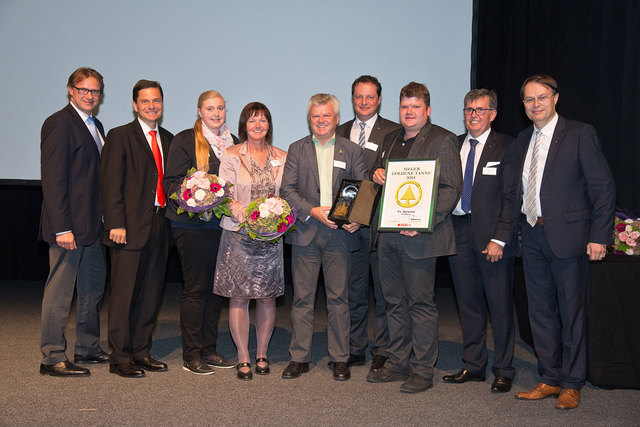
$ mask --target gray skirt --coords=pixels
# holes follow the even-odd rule
[[[223,230],[218,253],[213,293],[230,298],[244,298],[257,299],[278,297],[284,294],[283,243],[283,238],[276,245],[266,242],[256,241],[247,236],[243,231],[237,232]]]

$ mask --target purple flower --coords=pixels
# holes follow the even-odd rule
[[[615,227],[618,232],[622,232],[625,231],[626,225],[623,223],[617,223]]]

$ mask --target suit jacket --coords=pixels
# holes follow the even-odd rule
[[[252,182],[251,175],[252,166],[246,142],[226,149],[223,153],[220,168],[220,177],[234,185],[231,189],[231,197],[233,200],[231,210],[244,210],[251,201],[251,186]],[[275,195],[279,196],[280,190],[287,153],[283,150],[269,145],[271,164],[271,174],[276,184]],[[221,225],[225,230],[236,231],[240,224],[232,217],[224,216],[221,221]]]
[[[370,134],[368,141],[374,143],[379,147],[383,143],[385,135],[402,127],[400,125],[392,121],[385,119],[378,115]],[[365,147],[364,151],[365,163],[369,174],[371,173],[371,169],[376,162],[377,154],[377,149],[372,150]],[[355,118],[337,127],[336,134],[350,140],[351,131]]]
[[[584,255],[589,242],[604,244],[610,244],[612,240],[615,211],[615,184],[595,130],[591,125],[575,121],[567,120],[559,116],[549,149],[543,173],[540,191],[540,198],[545,235],[552,251],[559,259]],[[527,151],[534,128],[530,126],[521,132],[508,152],[516,172],[517,184],[515,188],[516,208],[520,214],[522,206],[522,174]],[[517,214],[517,220],[521,221],[522,216]]]
[[[72,105],[68,105],[45,120],[41,132],[41,178],[43,197],[39,234],[39,238],[49,243],[56,243],[56,233],[72,230],[77,244],[85,246],[92,244],[103,230],[99,181],[100,161],[100,154],[91,133],[78,113]],[[104,140],[104,127],[96,118],[95,123]]]
[[[320,190],[318,166],[314,144],[311,134],[291,144],[287,155],[282,182],[281,195],[289,204],[297,210],[297,217],[296,230],[286,236],[286,242],[293,245],[306,246],[313,240],[319,227],[325,226],[309,216],[310,210],[314,207],[320,206]],[[367,172],[362,149],[356,144],[336,134],[334,152],[334,164],[332,178],[332,194],[335,196],[339,190],[340,184],[343,178],[360,179],[367,179]],[[340,228],[336,232],[340,240],[346,249],[350,251],[358,250],[360,244],[358,236]],[[345,168],[335,166],[335,161],[344,162]]]
[[[117,245],[125,249],[138,250],[145,245],[149,237],[154,211],[158,173],[152,151],[137,118],[130,123],[110,130],[102,153],[101,172],[101,180],[102,198],[105,232],[103,239],[104,245],[117,246],[109,238],[110,230],[123,227],[127,232],[127,245]],[[160,126],[159,130],[164,162],[166,163],[173,135]]]
[[[511,175],[503,173],[505,165],[504,158],[514,138],[506,136],[491,130],[485,144],[475,172],[471,196],[472,229],[474,242],[477,249],[480,253],[493,238],[505,242],[504,252],[505,256],[513,255],[513,230],[516,212],[513,207],[514,201],[508,197],[503,198],[503,191],[508,194],[512,192],[516,183]],[[490,162],[494,164],[495,175],[485,174],[482,169]],[[466,134],[458,136],[460,150],[465,139]]]
[[[169,199],[169,196],[178,189],[188,170],[192,168],[197,168],[197,164],[195,150],[195,134],[193,128],[189,128],[179,133],[171,140],[171,145],[168,151],[168,155],[165,159],[165,171],[163,183],[164,188],[167,198],[167,204],[166,217],[175,222],[189,224],[189,226],[207,226],[212,225],[217,228],[214,224],[219,224],[220,221],[214,215],[209,222],[202,221],[196,216],[191,218],[185,213],[178,215],[176,211],[178,205],[174,201]],[[213,174],[219,174],[220,161],[216,156],[211,148],[209,148],[209,168],[208,173]],[[232,134],[233,144],[238,144],[239,140]]]
[[[428,122],[418,133],[410,150],[407,158],[416,158],[439,159],[440,165],[440,171],[435,209],[433,219],[434,223],[433,232],[422,232],[411,238],[402,239],[402,243],[407,255],[414,259],[428,258],[456,254],[456,248],[451,213],[460,198],[462,187],[462,173],[457,136],[445,129]],[[379,168],[385,168],[394,145],[403,138],[404,133],[402,128],[387,135],[382,146],[378,151],[378,157],[372,170],[372,174]]]

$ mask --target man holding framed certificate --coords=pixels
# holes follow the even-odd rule
[[[398,204],[409,205],[421,201],[427,194],[416,194],[423,185],[407,184],[405,179],[397,188],[384,182],[396,181],[386,176],[389,160],[432,160],[430,172],[434,182],[429,201],[430,210],[420,209],[413,213],[417,219],[431,217],[430,224],[426,226],[411,227],[400,221],[394,228],[390,222],[381,228],[378,240],[378,257],[382,292],[386,302],[389,333],[388,360],[384,367],[368,375],[367,380],[374,383],[402,381],[400,388],[402,392],[413,393],[425,391],[432,386],[433,373],[438,351],[437,310],[434,300],[434,282],[437,257],[455,254],[456,250],[451,214],[460,196],[462,188],[462,175],[456,135],[428,121],[431,112],[429,91],[425,85],[412,82],[401,89],[399,113],[402,129],[388,134],[378,152],[377,161],[373,168],[372,180],[384,187],[380,210],[394,208]],[[416,163],[409,172],[425,172],[411,176],[427,176],[428,166]],[[411,179],[419,184],[423,179]]]

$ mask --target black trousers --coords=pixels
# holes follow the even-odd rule
[[[111,357],[112,363],[119,364],[140,360],[150,355],[152,336],[164,291],[164,281],[168,251],[169,226],[162,212],[154,215],[149,239],[141,250],[130,250],[111,246],[111,295],[109,305],[109,345],[112,350]]]
[[[180,257],[184,284],[181,301],[180,322],[182,336],[183,360],[188,361],[196,360],[216,354],[217,331],[222,302],[222,297],[213,293],[213,287],[218,249],[222,230],[211,229],[192,229],[173,227],[172,232],[173,238]]]

